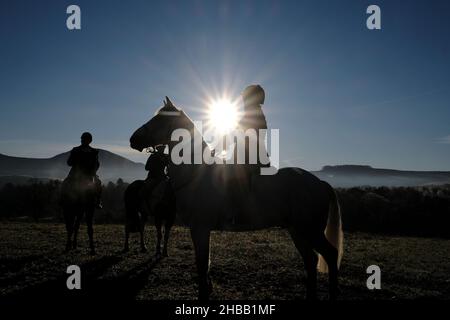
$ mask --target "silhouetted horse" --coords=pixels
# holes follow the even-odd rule
[[[247,223],[235,226],[236,231],[254,230],[277,226],[287,228],[297,249],[303,257],[307,276],[307,298],[316,298],[317,270],[329,273],[329,287],[330,299],[335,299],[338,291],[338,268],[342,254],[343,238],[339,205],[335,192],[330,185],[304,170],[297,168],[282,168],[277,174],[269,176],[253,176],[251,192],[240,199],[240,218]],[[229,215],[229,199],[226,185],[227,175],[240,168],[240,165],[202,164],[194,164],[194,153],[187,163],[175,164],[169,162],[168,171],[177,202],[177,211],[184,223],[190,227],[196,258],[199,286],[199,299],[208,299],[212,289],[209,273],[210,251],[210,231],[230,229],[224,222]],[[191,142],[183,136],[182,144],[192,142],[192,137],[202,137],[200,133],[189,118],[182,110],[175,107],[166,96],[165,106],[157,112],[153,118],[136,131],[130,139],[131,148],[141,151],[150,146],[161,144],[169,145],[169,155],[178,141],[172,141],[172,133],[177,129],[185,129],[190,132]],[[208,146],[203,139],[200,146],[203,154],[212,154]],[[325,258],[326,263],[318,260],[316,251]]]
[[[90,251],[91,254],[95,254],[95,250],[93,236],[93,218],[96,205],[96,187],[93,178],[85,176],[82,174],[76,174],[76,175],[66,178],[62,185],[60,203],[62,207],[67,233],[66,252],[77,247],[77,237],[81,221],[84,214],[86,220]]]
[[[126,253],[129,249],[129,234],[133,232],[140,232],[140,238],[141,252],[147,252],[144,237],[145,224],[149,214],[153,215],[157,232],[156,256],[161,254],[162,226],[164,222],[164,231],[163,256],[168,256],[167,247],[170,231],[175,219],[176,212],[175,197],[167,181],[156,187],[152,195],[147,195],[143,193],[145,181],[141,180],[136,180],[128,186],[125,191],[124,198],[126,212],[125,235],[125,243],[124,250]]]

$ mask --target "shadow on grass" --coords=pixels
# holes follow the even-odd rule
[[[81,273],[81,290],[69,290],[65,284],[70,274],[62,274],[55,278],[47,280],[14,293],[6,297],[6,300],[31,300],[35,301],[44,300],[48,301],[59,300],[87,300],[91,301],[102,300],[134,300],[137,294],[147,283],[149,275],[160,260],[160,257],[153,257],[145,261],[131,269],[113,276],[107,277],[102,277],[109,268],[120,262],[123,258],[119,256],[106,256],[89,261],[80,265]]]

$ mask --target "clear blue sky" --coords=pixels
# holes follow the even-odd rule
[[[259,83],[265,88],[267,96],[264,108],[270,128],[280,128],[282,166],[293,165],[315,170],[326,164],[367,164],[377,167],[425,170],[450,170],[450,1],[407,1],[401,0],[377,1],[260,1],[22,1],[1,1],[0,11],[0,153],[25,156],[46,157],[65,151],[78,143],[81,132],[88,130],[94,134],[94,145],[106,148],[136,160],[144,161],[144,157],[128,148],[128,139],[132,132],[152,115],[167,94],[194,119],[203,120],[204,98],[226,92],[235,98],[248,83]],[[382,12],[382,31],[369,31],[366,27],[366,7],[371,4],[380,5]],[[69,31],[66,27],[66,6],[78,3],[82,13],[82,31]]]

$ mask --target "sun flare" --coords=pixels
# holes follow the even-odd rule
[[[209,119],[209,126],[218,132],[218,133],[225,134],[236,128],[238,121],[238,114],[237,105],[231,101],[227,99],[219,99],[221,100],[212,101],[209,105],[208,115]]]

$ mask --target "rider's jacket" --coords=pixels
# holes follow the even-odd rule
[[[260,153],[259,149],[261,149],[261,154],[267,154],[264,142],[265,138],[265,135],[261,136],[264,138],[260,141],[259,130],[263,129],[267,129],[267,124],[265,116],[260,105],[255,104],[253,105],[248,105],[244,106],[244,114],[239,123],[240,129],[245,131],[249,129],[255,129],[257,138],[257,166],[262,165],[268,165],[261,162]],[[247,138],[245,142],[246,163],[247,165],[250,158],[249,153],[249,142]]]
[[[69,176],[73,176],[75,174],[82,174],[91,177],[95,176],[98,169],[100,165],[98,158],[98,150],[93,148],[89,146],[79,146],[72,149],[69,157],[67,161],[67,164],[72,167],[70,171]]]
[[[151,154],[146,163],[145,168],[146,171],[149,171],[148,178],[153,179],[162,179],[166,177],[165,169],[167,166],[169,162],[168,155],[162,152],[156,152],[152,154]]]
[[[255,130],[263,129],[267,129],[267,124],[265,116],[262,110],[260,105],[246,105],[248,106],[244,106],[244,114],[239,123],[240,128],[244,130],[244,131],[250,128],[257,129]]]

